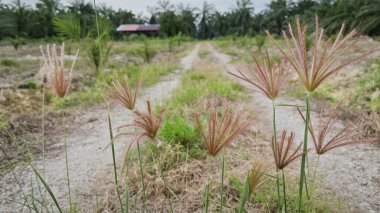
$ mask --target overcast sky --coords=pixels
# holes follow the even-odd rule
[[[105,3],[108,5],[112,6],[113,9],[117,9],[119,8],[132,10],[134,13],[138,13],[142,12],[146,14],[147,12],[147,6],[151,6],[156,4],[158,0],[96,0],[96,4]],[[225,11],[231,8],[235,1],[233,0],[207,0],[207,2],[212,3],[218,11]],[[170,2],[174,4],[181,3],[188,4],[196,7],[201,8],[204,0],[170,0]],[[265,7],[271,0],[252,0],[254,8],[255,8],[255,12],[258,12],[265,8]],[[34,5],[39,0],[21,0],[29,5]],[[71,2],[73,0],[59,0],[63,4],[67,4],[67,2]],[[2,0],[2,2],[6,3],[12,0]],[[90,1],[93,2],[93,0]],[[88,1],[90,0],[85,0]]]

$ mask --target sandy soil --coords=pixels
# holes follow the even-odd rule
[[[109,136],[107,122],[106,111],[104,106],[96,106],[83,112],[73,120],[68,126],[68,152],[71,177],[72,194],[74,195],[81,205],[87,203],[97,203],[96,195],[90,193],[97,182],[98,175],[112,164],[112,158],[110,149],[103,150],[109,142]],[[36,178],[30,168],[20,166],[14,170],[0,174],[0,212],[23,212],[28,210],[21,204],[23,194],[29,195],[31,191],[31,181],[35,183]],[[47,153],[46,160],[46,178],[61,205],[67,204],[67,188],[62,137],[58,134],[57,139],[59,142],[51,149],[56,151]],[[137,109],[145,110],[145,100],[149,100],[154,104],[159,104],[170,96],[170,92],[178,85],[182,70],[190,69],[193,63],[197,60],[199,46],[196,46],[188,55],[181,60],[181,68],[172,74],[166,76],[164,80],[151,87],[144,90],[143,96],[137,103]],[[111,113],[113,125],[115,127],[131,122],[133,118],[130,113],[118,104],[111,104]],[[120,142],[115,145],[118,162],[120,162],[127,144]],[[42,159],[36,159],[35,163],[41,170],[42,166]],[[95,205],[93,209],[82,209],[81,212],[95,212]],[[35,188],[35,192],[39,198],[38,188]],[[86,202],[80,198],[86,197]]]
[[[319,175],[326,191],[334,193],[348,203],[351,212],[369,212],[373,213],[380,212],[380,146],[373,144],[359,145],[342,147],[327,153],[320,157],[319,168]],[[271,137],[272,133],[272,102],[260,93],[252,93],[252,107],[257,117],[256,127],[262,133]],[[296,109],[287,107],[278,107],[276,115],[277,119],[278,130],[286,129],[289,131],[294,131],[296,135],[296,140],[302,141],[304,130],[304,124]],[[227,71],[236,72],[236,66],[228,63],[231,61],[230,56],[220,53],[212,46],[210,46],[214,56],[214,60],[225,65]],[[304,105],[303,101],[286,98],[280,98],[275,102],[282,103]],[[338,124],[333,131],[338,131],[345,123],[338,120]],[[316,159],[315,155],[311,154],[311,162],[314,163]],[[317,118],[317,113],[314,109],[311,116]]]

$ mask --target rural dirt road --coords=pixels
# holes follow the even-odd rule
[[[342,147],[322,155],[319,162],[319,174],[325,182],[324,184],[326,192],[333,192],[349,204],[351,212],[376,213],[380,211],[380,148],[377,144],[368,144],[364,145],[359,145]],[[272,103],[265,96],[260,93],[252,92],[252,108],[256,116],[257,122],[255,122],[256,128],[269,137],[272,135]],[[304,123],[296,109],[287,107],[277,107],[277,127],[278,131],[284,129],[295,132],[296,136],[296,140],[301,141],[304,133]],[[236,65],[228,64],[231,60],[230,56],[218,52],[213,46],[208,46],[213,54],[214,60],[219,63],[224,64],[227,71],[236,72]],[[303,101],[282,97],[276,100],[277,103],[286,103],[291,104],[304,105]],[[342,121],[338,121],[333,132],[340,130],[344,124]],[[317,112],[313,111],[311,117],[317,118]],[[315,163],[315,155],[311,154],[311,161]],[[312,143],[308,145],[313,147]]]
[[[79,199],[81,205],[87,202],[95,203],[96,197],[91,191],[96,184],[99,174],[112,165],[111,149],[103,150],[109,142],[109,134],[105,106],[99,105],[85,111],[75,118],[73,122],[68,125],[68,151],[72,193]],[[31,191],[31,181],[35,182],[35,177],[32,171],[29,167],[19,167],[10,172],[6,173],[0,174],[0,212],[23,212],[28,210],[22,204],[22,193],[29,194]],[[164,80],[149,88],[143,89],[143,94],[137,103],[136,107],[141,110],[145,110],[145,101],[149,99],[154,104],[159,104],[170,96],[171,91],[176,88],[180,80],[181,72],[191,68],[198,58],[198,53],[199,45],[197,45],[189,54],[180,61],[180,68],[173,73],[164,77]],[[46,178],[61,205],[67,206],[67,191],[66,178],[63,148],[63,141],[56,143],[55,151],[47,153],[46,160]],[[130,122],[134,119],[129,111],[117,104],[111,104],[111,115],[114,128]],[[117,161],[120,162],[127,144],[118,141],[115,146]],[[35,164],[41,169],[42,163],[41,159],[36,159]],[[95,212],[95,205],[93,209],[83,209],[79,212]],[[57,135],[58,140],[62,140],[63,136],[63,132],[62,135]],[[86,197],[86,202],[81,203],[80,199]],[[34,192],[38,195],[36,188]],[[22,188],[18,186],[17,181]]]

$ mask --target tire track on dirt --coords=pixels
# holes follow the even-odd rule
[[[109,135],[106,111],[104,106],[97,106],[90,109],[76,118],[74,122],[68,124],[68,151],[72,194],[79,199],[86,198],[86,200],[78,200],[80,205],[90,202],[95,203],[96,196],[92,192],[93,187],[96,186],[97,175],[112,165],[111,149],[103,150],[109,142]],[[22,212],[28,210],[22,204],[17,202],[22,202],[22,191],[27,194],[31,192],[30,181],[35,179],[34,172],[28,167],[18,167],[11,172],[0,174],[0,212]],[[137,102],[136,107],[141,110],[145,110],[145,101],[149,99],[153,104],[157,104],[163,101],[169,97],[171,92],[178,86],[182,72],[191,68],[193,63],[198,59],[199,44],[189,54],[180,61],[180,68],[171,74],[167,75],[162,81],[149,88],[143,89],[143,94]],[[52,153],[47,153],[46,160],[46,179],[62,207],[67,207],[67,191],[65,165],[62,141],[63,135],[63,131],[61,135],[57,135],[59,142],[55,145],[59,151]],[[132,121],[133,118],[130,112],[117,104],[111,104],[111,114],[113,127],[117,127]],[[127,144],[118,142],[115,147],[117,161],[120,162],[126,149]],[[35,163],[41,170],[42,159],[37,159]],[[95,212],[95,209],[86,209],[85,212]],[[17,181],[21,184],[22,189],[18,186]]]

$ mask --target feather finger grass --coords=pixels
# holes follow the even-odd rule
[[[249,128],[252,123],[252,118],[245,117],[242,111],[238,111],[232,112],[232,109],[228,107],[225,107],[221,116],[219,118],[217,107],[214,107],[207,121],[206,127],[207,128],[203,129],[201,120],[200,120],[199,116],[196,116],[197,128],[199,129],[202,140],[207,152],[209,156],[208,158],[212,158],[216,156],[221,151],[230,144],[240,134]],[[205,189],[205,212],[208,212],[209,189],[210,181],[209,177]],[[222,172],[221,181],[223,184],[224,170],[224,158],[222,158]],[[223,191],[221,188],[221,205],[223,205]],[[211,163],[209,162],[210,166],[209,175],[210,177],[211,169]]]
[[[129,82],[128,76],[125,75],[124,77],[120,77],[112,81],[112,86],[109,86],[107,89],[108,92],[110,97],[118,102],[127,109],[132,110],[135,108],[136,101],[142,84],[142,77],[138,82],[136,88],[133,90]]]
[[[51,46],[47,45],[45,51],[41,46],[41,50],[43,58],[43,68],[46,72],[45,74],[49,77],[48,81],[50,82],[52,89],[57,97],[59,97],[61,101],[61,111],[62,123],[64,135],[64,145],[65,159],[67,182],[69,203],[70,213],[75,211],[71,195],[70,176],[69,167],[67,147],[67,133],[65,121],[65,115],[63,107],[64,105],[64,99],[69,92],[72,79],[72,73],[77,57],[79,53],[79,48],[73,61],[70,69],[66,72],[64,65],[64,59],[65,55],[64,50],[64,42],[60,47],[60,54],[58,54],[57,48],[56,44]]]
[[[318,16],[315,16],[314,46],[311,51],[312,52],[311,59],[309,59],[307,45],[307,26],[301,26],[299,17],[296,18],[296,25],[294,30],[290,23],[288,25],[288,34],[283,31],[282,33],[282,37],[285,43],[285,48],[281,47],[275,40],[271,34],[267,31],[266,32],[269,37],[275,45],[287,59],[297,73],[300,80],[304,86],[307,92],[306,99],[306,116],[303,153],[300,172],[298,212],[302,212],[302,197],[304,182],[307,189],[305,171],[305,167],[307,159],[308,139],[308,134],[310,115],[310,94],[314,91],[327,79],[331,76],[337,73],[343,68],[353,63],[359,62],[369,55],[379,50],[380,49],[373,49],[357,56],[350,57],[349,59],[343,59],[342,56],[346,55],[351,46],[357,42],[357,31],[353,30],[343,37],[343,33],[346,26],[343,24],[334,41],[328,40],[324,42],[324,29],[319,30]]]
[[[139,143],[142,139],[147,138],[151,140],[158,145],[162,142],[157,138],[157,134],[163,122],[163,114],[166,108],[160,109],[156,115],[152,112],[150,101],[147,101],[146,104],[147,109],[145,113],[137,110],[134,111],[135,120],[130,124],[125,125],[118,127],[120,129],[130,127],[134,127],[141,131],[134,134],[137,134],[136,139],[132,141],[128,147],[126,155],[127,160],[129,152],[134,143],[137,143],[137,147],[139,162],[141,182],[143,190],[144,202],[144,208],[147,209],[146,198],[145,186],[144,181],[143,168],[141,156],[141,152]],[[130,135],[134,133],[128,132],[122,132],[115,136],[111,142],[111,145],[118,137],[125,135]],[[129,163],[125,162],[125,164],[122,168]]]
[[[312,182],[310,197],[312,197],[315,185],[316,180],[316,176],[319,163],[320,156],[330,151],[340,147],[351,145],[367,143],[375,142],[377,140],[374,138],[362,138],[361,126],[356,126],[349,124],[340,129],[337,133],[333,132],[335,125],[337,122],[337,115],[340,104],[337,104],[329,113],[327,120],[323,117],[325,113],[325,106],[322,104],[318,120],[317,129],[313,128],[313,125],[311,121],[309,121],[309,130],[312,140],[314,144],[317,157],[316,165],[315,165]],[[306,121],[305,117],[302,112],[298,107],[298,111],[302,118],[305,123]]]
[[[285,64],[285,59],[281,59],[277,64],[270,56],[267,49],[266,54],[262,60],[259,60],[254,57],[253,56],[253,60],[256,66],[254,67],[248,67],[248,72],[244,72],[240,70],[237,70],[238,74],[232,72],[228,72],[232,75],[248,83],[258,90],[262,93],[269,99],[272,101],[273,120],[272,120],[274,136],[276,139],[276,107],[275,100],[290,77],[292,73],[290,69],[289,70],[290,66]],[[277,171],[276,186],[277,184],[277,207],[278,213],[282,212],[281,211],[280,186],[280,179]]]

